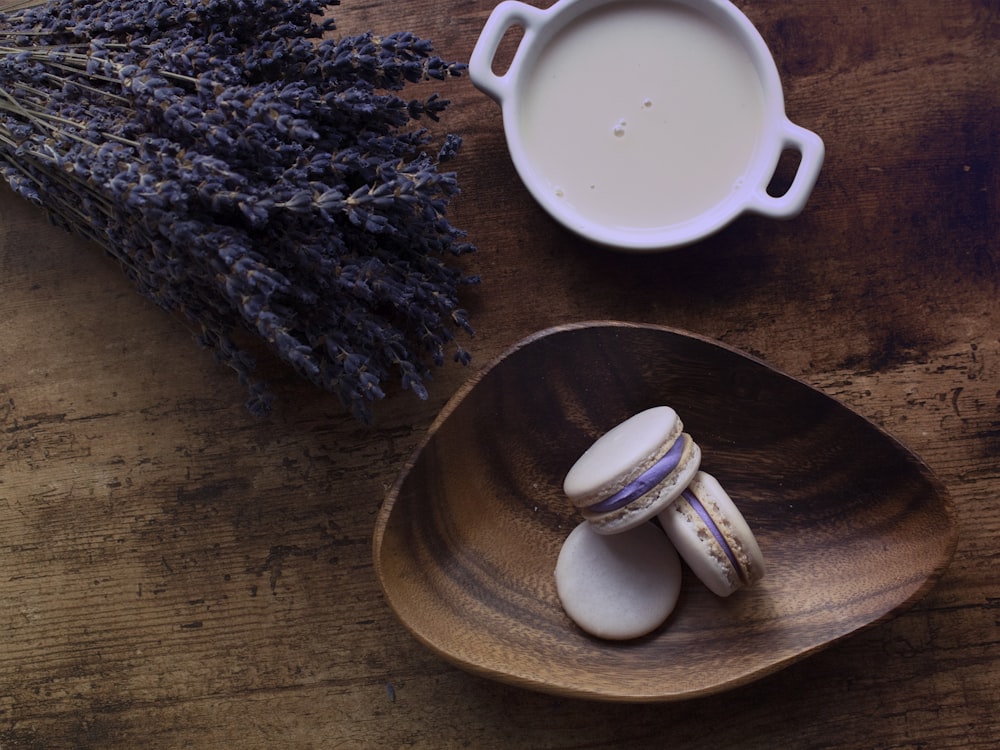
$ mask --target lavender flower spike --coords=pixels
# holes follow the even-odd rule
[[[407,101],[400,94],[412,82],[460,76],[466,66],[437,57],[430,43],[409,32],[332,37],[335,26],[325,11],[339,3],[319,0],[97,0],[51,0],[24,4],[0,14],[0,174],[22,197],[45,206],[55,222],[103,246],[140,292],[165,309],[182,315],[248,389],[248,409],[265,414],[274,401],[265,384],[255,380],[253,359],[235,343],[245,330],[305,379],[338,397],[361,420],[371,419],[371,404],[396,387],[425,398],[429,364],[443,364],[447,352],[464,364],[470,356],[456,341],[455,332],[473,333],[459,299],[462,288],[479,281],[454,259],[475,249],[445,215],[459,188],[456,175],[438,167],[456,157],[462,139],[450,133],[433,155],[432,134],[415,120],[437,122],[449,104],[436,94]]]

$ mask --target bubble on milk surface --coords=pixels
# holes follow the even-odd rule
[[[626,120],[623,118],[618,120],[614,126],[612,131],[615,136],[620,138],[624,136],[626,132],[626,128],[627,124]]]

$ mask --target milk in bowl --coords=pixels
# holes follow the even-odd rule
[[[715,231],[745,211],[787,218],[800,212],[818,176],[824,147],[819,137],[787,120],[777,69],[764,41],[748,19],[727,0],[561,0],[544,10],[513,0],[505,0],[493,11],[474,49],[469,68],[473,83],[500,103],[509,151],[519,175],[537,201],[560,223],[593,241],[628,250],[658,250],[690,243]],[[770,196],[766,189],[784,149],[799,151],[801,161],[791,186],[783,196]],[[497,74],[491,66],[501,39],[515,25],[525,31],[506,73]]]
[[[604,4],[575,20],[545,46],[521,88],[519,112],[523,147],[529,166],[552,197],[565,202],[571,211],[606,226],[647,229],[683,222],[708,211],[741,188],[743,175],[753,158],[763,126],[763,94],[759,79],[744,47],[701,14],[683,6],[658,2]]]

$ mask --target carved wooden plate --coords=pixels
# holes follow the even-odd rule
[[[374,533],[374,564],[389,605],[415,637],[447,660],[474,673],[532,689],[601,700],[670,701],[713,693],[758,679],[910,606],[932,586],[949,562],[957,542],[954,514],[948,493],[923,462],[886,433],[825,394],[750,357],[702,337],[662,327],[603,322],[557,327],[531,336],[488,365],[450,400],[386,497]],[[668,621],[651,635],[631,642],[608,642],[585,635],[564,614],[556,594],[553,571],[561,543],[579,520],[560,491],[563,477],[576,458],[602,433],[639,410],[662,404],[673,406],[703,450],[703,467],[722,482],[754,529],[769,569],[758,585],[724,599],[714,596],[685,569],[680,601]]]

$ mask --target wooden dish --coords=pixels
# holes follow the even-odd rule
[[[752,358],[704,338],[663,327],[603,322],[549,328],[519,343],[477,374],[449,401],[387,495],[374,532],[374,565],[389,606],[418,640],[454,664],[479,675],[546,692],[604,700],[669,701],[713,693],[758,679],[904,609],[927,592],[948,564],[956,544],[954,513],[947,491],[919,459],[883,431],[825,394]],[[584,634],[563,614],[552,574],[561,543],[579,520],[560,491],[565,472],[596,437],[635,412],[661,403],[674,407],[703,451],[703,467],[721,480],[755,531],[768,565],[767,576],[756,586],[725,599],[714,596],[685,569],[680,601],[667,623],[647,637],[624,643],[603,641]]]

